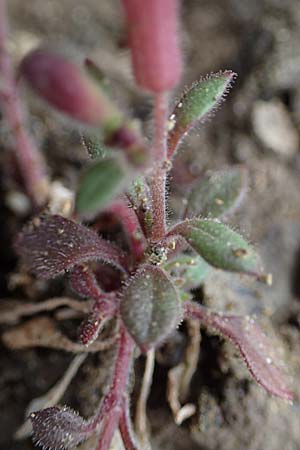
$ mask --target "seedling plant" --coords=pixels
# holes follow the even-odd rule
[[[143,3],[139,0],[122,0],[134,75],[137,85],[153,96],[153,137],[149,140],[144,136],[139,125],[116,105],[107,87],[105,76],[93,61],[87,59],[80,65],[52,48],[41,47],[30,52],[20,64],[19,74],[43,100],[78,124],[90,160],[79,178],[74,209],[65,216],[47,213],[46,200],[39,195],[31,165],[24,165],[20,157],[20,170],[35,208],[41,210],[17,238],[16,250],[27,270],[37,278],[44,279],[66,276],[74,293],[89,301],[89,310],[79,329],[79,343],[85,350],[101,339],[104,329],[114,321],[110,336],[116,351],[110,384],[93,416],[85,419],[67,406],[54,406],[30,413],[34,441],[43,447],[58,450],[73,448],[96,433],[98,437],[98,450],[108,450],[118,428],[126,450],[142,448],[131,424],[129,380],[135,358],[140,354],[152,355],[182,322],[191,319],[231,341],[235,345],[256,381],[271,394],[292,401],[292,394],[275,360],[270,357],[272,345],[253,317],[245,317],[209,310],[192,298],[191,289],[198,287],[213,268],[247,275],[261,281],[268,281],[255,248],[238,233],[222,222],[239,206],[246,190],[248,174],[245,167],[236,166],[205,174],[195,182],[187,197],[181,219],[171,224],[168,220],[168,182],[178,150],[183,151],[185,136],[205,121],[222,103],[237,75],[227,70],[207,75],[184,90],[172,108],[170,95],[181,79],[182,67],[179,33],[179,6],[176,0],[155,0]],[[122,229],[121,237],[107,239],[102,227],[104,214],[114,217]],[[16,155],[23,152],[16,144]],[[37,171],[37,162],[34,167],[35,172],[44,174],[43,170]]]

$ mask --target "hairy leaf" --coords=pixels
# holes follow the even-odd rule
[[[223,71],[225,72],[214,73],[195,83],[185,91],[176,105],[174,110],[169,119],[169,126],[170,130],[168,136],[168,158],[173,155],[181,141],[189,130],[196,126],[199,122],[203,122],[206,117],[221,103],[229,89],[236,75],[231,71]]]
[[[128,330],[142,350],[145,351],[161,342],[173,329],[179,321],[181,313],[180,303],[176,289],[165,273],[159,267],[148,265],[144,265],[130,281],[124,292],[123,298],[121,302],[121,312],[122,318]]]
[[[71,409],[67,407],[62,407],[54,406],[30,414],[30,418],[33,426],[33,441],[44,448],[55,450],[71,449],[89,437],[91,433],[88,428],[88,422]]]
[[[85,214],[97,213],[105,208],[116,195],[121,192],[125,185],[127,179],[126,166],[118,159],[114,157],[108,157],[97,162],[88,168],[83,175],[80,181],[76,201],[77,212]]]
[[[188,204],[186,214],[187,217],[200,216],[211,218],[218,218],[231,213],[239,206],[246,191],[248,183],[248,173],[245,167],[238,166],[227,169],[213,172],[209,172],[194,186],[188,199]]]
[[[215,220],[203,219],[192,219],[181,223],[174,227],[170,233],[182,235],[196,252],[205,259],[208,263],[217,268],[230,271],[250,274],[258,277],[262,276],[261,262],[259,257],[254,248],[250,245],[238,234],[225,225]]]
[[[151,229],[153,221],[153,215],[151,198],[150,189],[144,177],[137,177],[132,184],[129,190],[129,198],[132,205],[139,219],[141,225],[145,234],[148,235]]]
[[[293,395],[290,390],[280,367],[280,362],[274,354],[274,345],[267,337],[256,322],[254,317],[229,315],[213,312],[200,305],[193,302],[189,302],[185,304],[185,310],[186,316],[199,319],[207,328],[216,330],[225,337],[230,339],[236,346],[244,359],[250,372],[258,383],[264,387],[268,392],[279,397],[289,400],[293,400]]]
[[[205,260],[199,256],[180,255],[164,265],[164,269],[169,273],[172,278],[178,287],[179,284],[181,289],[190,289],[198,287],[204,280],[211,270],[211,266],[207,264]]]
[[[98,284],[95,276],[91,269],[86,265],[76,265],[72,270],[70,274],[70,284],[72,289],[81,296],[87,298],[93,299],[95,300],[99,299],[102,295],[102,291]]]
[[[96,300],[89,315],[87,317],[80,325],[79,340],[83,345],[88,346],[94,342],[97,338],[104,325],[106,324],[108,320],[112,319],[115,314],[117,309],[118,303],[115,297],[109,297],[109,293],[106,297],[100,298]]]
[[[57,276],[72,268],[76,265],[91,260],[100,260],[112,265],[123,271],[121,261],[122,257],[115,247],[106,241],[102,239],[94,232],[84,226],[58,215],[35,218],[31,224],[19,237],[16,246],[17,251],[32,273],[43,278],[52,278]]]

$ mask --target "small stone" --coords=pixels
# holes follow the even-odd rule
[[[269,101],[264,101],[260,100],[255,102],[252,113],[252,121],[254,132],[264,146],[285,157],[289,158],[295,155],[299,147],[299,139],[297,131],[285,106],[282,102],[277,99]]]

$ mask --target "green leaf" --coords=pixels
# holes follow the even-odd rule
[[[125,325],[128,330],[142,350],[145,351],[161,342],[176,326],[180,320],[181,316],[181,311],[180,302],[177,291],[173,284],[167,276],[159,267],[150,265],[144,265],[130,281],[125,291],[121,304],[121,315]]]
[[[202,284],[204,280],[211,270],[211,266],[200,256],[180,255],[171,261],[166,263],[164,266],[164,268],[169,274],[174,281],[174,283],[182,289],[192,289],[197,287]]]
[[[127,178],[126,166],[122,159],[112,157],[108,157],[97,162],[88,168],[83,175],[80,182],[76,200],[76,208],[79,213],[96,213],[105,208],[113,198],[122,191],[126,182]]]
[[[130,201],[139,219],[139,221],[145,234],[148,235],[150,231],[153,222],[153,218],[152,203],[151,198],[150,189],[144,177],[140,176],[134,180],[129,189],[128,196],[129,194]]]
[[[224,170],[209,172],[194,186],[189,197],[186,215],[190,217],[195,216],[201,216],[211,218],[218,218],[231,213],[239,206],[245,194],[248,183],[248,172],[246,168],[238,166]]]
[[[251,274],[261,278],[262,274],[261,261],[254,248],[250,245],[238,234],[225,225],[215,220],[203,219],[194,219],[188,220],[180,224],[173,228],[172,234],[178,234],[182,235],[196,252],[205,259],[208,263],[217,268],[230,271]]]
[[[103,141],[100,136],[91,136],[84,134],[86,135],[82,135],[82,142],[89,155],[92,159],[101,159],[106,157],[111,152],[104,146]]]
[[[173,155],[180,142],[189,130],[200,122],[203,122],[214,109],[221,103],[229,89],[232,82],[237,75],[231,71],[225,71],[210,75],[196,83],[186,90],[176,105],[169,119],[168,150],[168,158]]]

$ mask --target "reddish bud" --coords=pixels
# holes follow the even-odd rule
[[[129,45],[131,50],[133,67],[134,73],[138,84],[142,87],[153,92],[161,92],[173,88],[178,82],[181,76],[182,64],[177,32],[178,24],[178,0],[153,0],[149,1],[133,0],[122,0],[128,25],[129,39]]]
[[[28,54],[23,61],[20,68],[21,73],[38,94],[51,105],[72,118],[89,125],[96,126],[101,126],[108,130],[115,130],[120,124],[120,115],[115,109],[107,97],[83,69],[64,57],[48,50],[41,49],[37,49]]]

